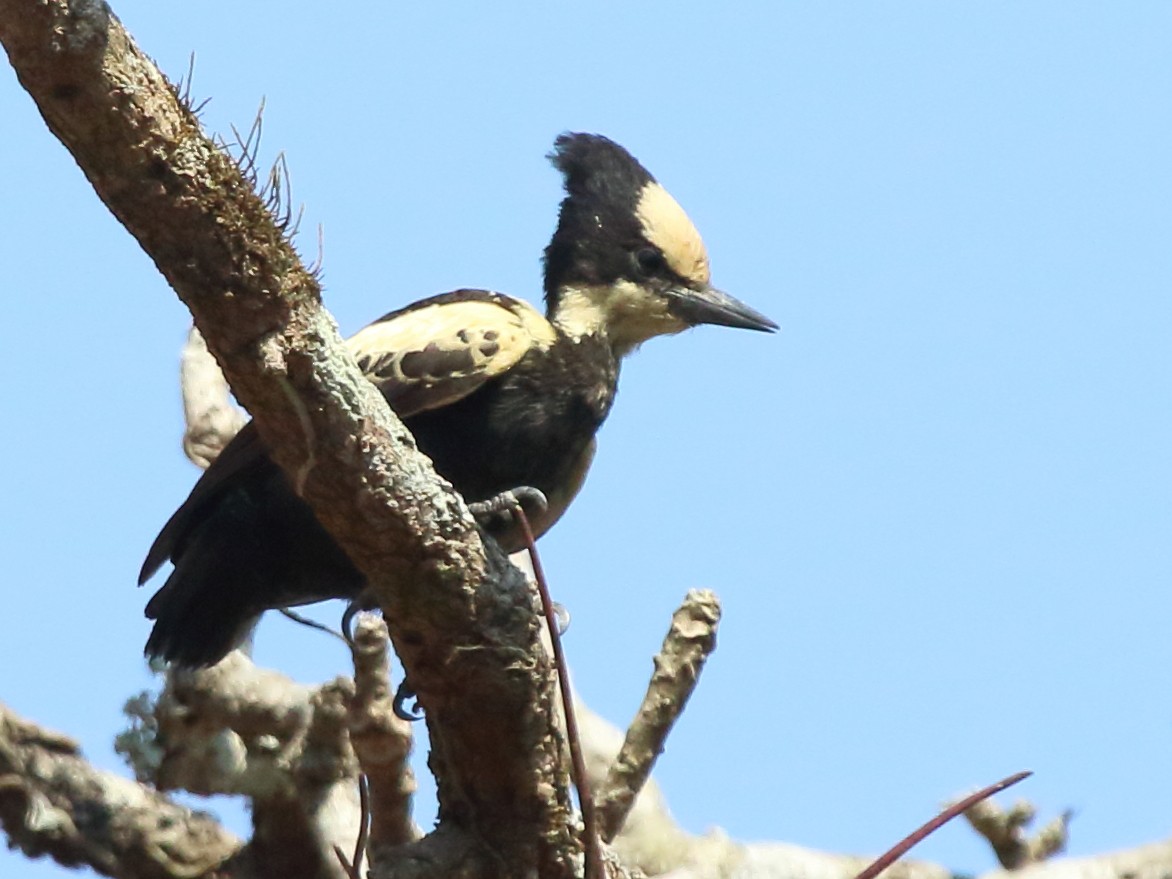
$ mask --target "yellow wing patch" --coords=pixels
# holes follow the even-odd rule
[[[423,305],[366,327],[351,338],[348,343],[361,368],[379,388],[401,418],[456,402],[490,379],[505,373],[533,348],[546,349],[556,338],[554,329],[543,316],[525,302],[503,298],[454,300]]]

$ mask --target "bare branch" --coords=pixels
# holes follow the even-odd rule
[[[248,796],[267,796],[279,791],[291,792],[294,786],[289,772],[303,752],[313,712],[311,688],[293,682],[277,672],[258,668],[238,650],[212,669],[171,673],[153,709],[163,758],[154,781],[162,789],[182,789],[201,794],[242,794]]]
[[[1068,828],[1072,813],[1068,811],[1046,825],[1033,838],[1027,835],[1026,830],[1036,817],[1036,809],[1027,801],[1019,801],[1005,811],[992,800],[985,800],[966,810],[965,816],[975,831],[988,841],[1002,866],[1012,871],[1028,864],[1044,861],[1065,849],[1068,837]]]
[[[144,248],[185,303],[242,404],[251,412],[274,457],[371,584],[428,718],[442,817],[450,833],[468,833],[474,849],[493,839],[492,858],[500,857],[502,843],[517,872],[569,873],[576,848],[559,745],[552,736],[552,673],[540,645],[529,592],[498,551],[486,549],[464,505],[442,482],[373,386],[363,378],[319,303],[320,290],[235,163],[201,133],[198,121],[104,5],[85,0],[0,0],[0,41],[50,129],[65,144],[102,199]]]
[[[397,717],[393,710],[393,697],[389,679],[389,665],[387,631],[385,623],[375,615],[364,614],[358,617],[354,637],[355,694],[349,709],[350,740],[369,783],[371,818],[370,843],[375,847],[399,845],[416,839],[421,835],[411,819],[411,802],[416,786],[408,761],[413,741],[411,725]]]
[[[720,616],[720,603],[713,591],[691,590],[675,614],[659,655],[655,659],[655,670],[642,703],[628,731],[621,750],[611,766],[604,785],[598,793],[604,840],[612,841],[620,830],[640,790],[644,785],[673,725],[679,717],[696,685],[706,660],[716,645],[716,629]]]
[[[184,452],[191,461],[201,468],[207,468],[247,420],[247,416],[233,405],[228,384],[215,360],[208,350],[201,334],[193,327],[190,331],[181,356],[181,388],[185,418],[183,441]]]
[[[164,755],[155,780],[162,789],[180,788],[202,794],[240,794],[251,798],[254,834],[244,855],[258,876],[312,875],[341,877],[332,846],[350,842],[358,825],[359,809],[355,786],[358,768],[345,727],[346,707],[354,686],[344,678],[313,689],[293,682],[278,673],[258,668],[238,650],[210,670],[171,673],[155,707],[159,746]]]
[[[649,876],[667,875],[675,879],[768,879],[772,877],[783,879],[852,879],[870,862],[871,858],[816,851],[791,844],[768,842],[746,843],[732,839],[723,831],[715,828],[702,835],[695,835],[682,830],[671,815],[664,797],[654,779],[650,779],[642,788],[621,830],[612,845],[624,864]],[[613,764],[624,739],[622,732],[592,712],[579,699],[577,707],[589,769],[596,784],[600,784]],[[903,861],[892,866],[884,874],[885,879],[951,879],[951,872],[942,867],[921,862]]]
[[[0,821],[11,843],[31,857],[47,855],[64,866],[88,866],[107,876],[152,879],[188,879],[209,875],[240,849],[242,843],[209,816],[175,805],[165,796],[132,781],[94,768],[82,757],[74,741],[22,719],[0,703]]]
[[[1113,852],[1092,857],[1055,859],[1026,865],[1018,870],[993,872],[984,875],[979,879],[1165,879],[1172,871],[1172,841],[1165,841],[1118,852]]]

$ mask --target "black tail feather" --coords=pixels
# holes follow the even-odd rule
[[[267,457],[256,463],[237,483],[192,508],[177,527],[164,529],[143,570],[147,574],[169,556],[176,568],[146,606],[146,617],[156,620],[144,653],[188,668],[214,665],[243,640],[263,611],[337,597],[354,599],[362,590],[366,581],[320,524],[307,504],[292,491],[280,470]]]
[[[265,608],[263,602],[258,607],[256,590],[258,570],[250,562],[247,534],[236,531],[232,526],[248,523],[237,522],[217,511],[202,523],[165,583],[146,605],[145,616],[156,621],[143,652],[149,657],[163,659],[184,667],[203,667],[215,664],[244,639]]]

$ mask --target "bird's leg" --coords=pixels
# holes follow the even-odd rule
[[[510,490],[503,492],[484,501],[476,502],[467,505],[480,526],[487,528],[492,524],[497,524],[497,516],[502,520],[512,520],[516,518],[514,511],[519,507],[527,514],[544,512],[548,507],[548,501],[544,493],[538,489],[530,486],[520,486]],[[563,634],[567,631],[570,623],[570,613],[562,604],[554,602],[554,610],[558,633]]]
[[[535,516],[540,515],[548,508],[547,498],[540,489],[522,485],[483,500],[473,502],[468,504],[469,509],[479,526],[495,535],[513,529],[517,523],[516,511],[520,510]]]

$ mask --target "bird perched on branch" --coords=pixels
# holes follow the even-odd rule
[[[484,518],[482,523],[509,553],[521,547],[513,521],[487,512],[494,497],[518,488],[538,489],[545,501],[532,518],[538,537],[554,524],[581,487],[595,450],[595,434],[613,405],[620,360],[647,339],[706,323],[772,332],[775,323],[711,285],[708,256],[698,232],[678,203],[625,149],[601,135],[567,134],[558,138],[550,158],[563,175],[566,192],[555,233],[545,252],[545,316],[523,301],[483,290],[465,289],[425,299],[388,314],[351,337],[348,344],[364,373],[376,384],[438,470]],[[192,668],[216,663],[241,641],[263,611],[338,597],[355,599],[366,582],[274,462],[252,423],[225,447],[157,537],[142,567],[140,586],[169,559],[175,569],[145,608],[155,623],[144,652]]]

